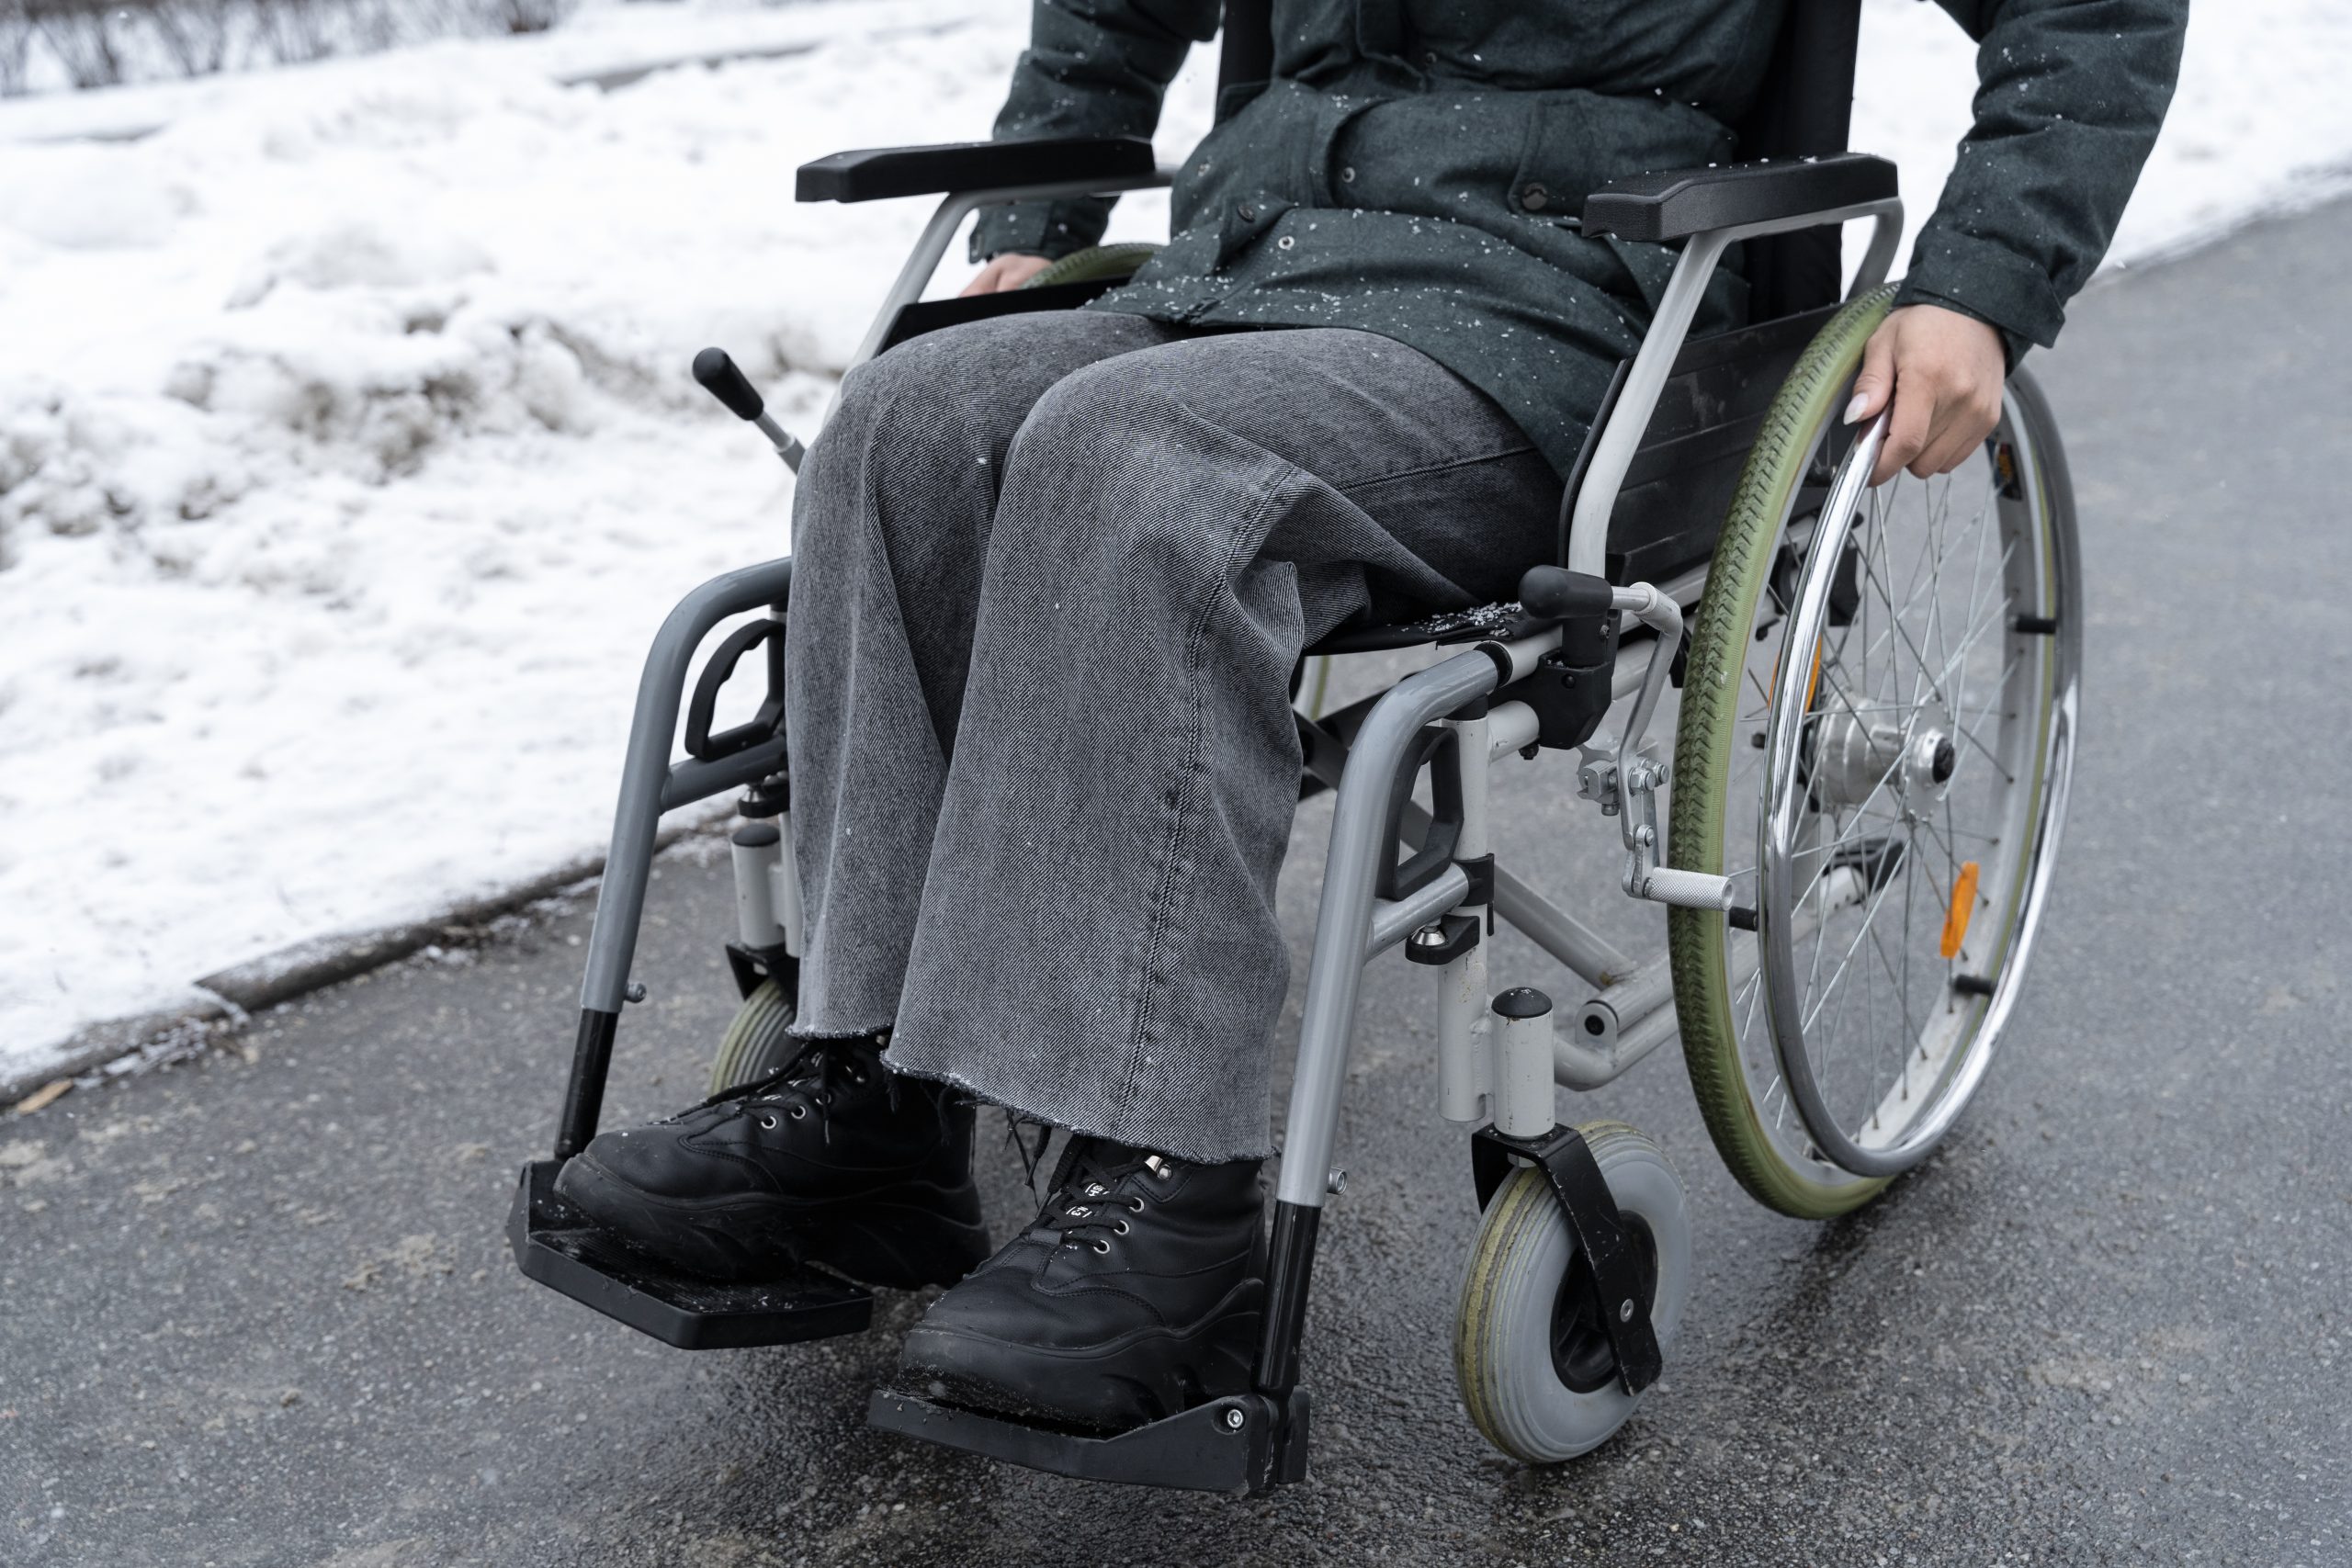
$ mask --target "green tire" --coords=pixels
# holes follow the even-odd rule
[[[723,1036],[711,1069],[708,1092],[714,1096],[765,1077],[785,1067],[801,1044],[786,1033],[797,1014],[793,999],[775,979],[764,980],[746,998]]]
[[[1799,486],[1822,433],[1839,421],[1868,339],[1890,312],[1895,289],[1885,286],[1854,299],[1820,332],[1776,397],[1749,457],[1719,539],[1692,627],[1675,748],[1668,863],[1677,868],[1723,875],[1728,785],[1748,634]],[[1740,1062],[1722,912],[1674,908],[1668,913],[1669,951],[1679,1028],[1690,1080],[1710,1134],[1729,1170],[1757,1201],[1791,1216],[1820,1220],[1852,1211],[1883,1190],[1888,1179],[1860,1178],[1831,1166],[1793,1164],[1768,1134]]]

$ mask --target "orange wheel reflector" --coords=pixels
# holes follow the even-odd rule
[[[1963,863],[1954,883],[1951,904],[1941,935],[1940,954],[1947,962],[1957,957],[1965,940],[1973,914],[1980,870],[1978,862],[1971,861]]]

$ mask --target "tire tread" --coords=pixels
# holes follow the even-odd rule
[[[1715,550],[1692,627],[1674,754],[1674,784],[1668,818],[1668,864],[1720,875],[1723,861],[1724,800],[1749,627],[1777,547],[1782,519],[1820,429],[1838,415],[1837,400],[1859,367],[1864,344],[1891,310],[1895,289],[1887,285],[1854,299],[1816,335],[1776,398],[1747,460]],[[1723,914],[1676,907],[1668,913],[1668,953],[1686,1063],[1702,1117],[1724,1163],[1746,1190],[1766,1206],[1798,1218],[1822,1219],[1851,1211],[1884,1190],[1886,1180],[1820,1181],[1792,1167],[1771,1145],[1738,1061],[1738,1043],[1723,957]]]

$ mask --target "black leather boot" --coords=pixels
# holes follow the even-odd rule
[[[822,1263],[861,1282],[904,1288],[956,1281],[987,1256],[989,1246],[971,1171],[972,1107],[945,1086],[895,1075],[881,1065],[879,1040],[813,1041],[785,1070],[758,1084],[729,1092],[662,1122],[598,1134],[558,1176],[555,1192],[634,1247],[687,1272],[722,1281],[775,1277],[797,1262]]]
[[[1103,1141],[1079,1138],[1065,1151],[1046,1205],[1028,1229],[934,1304],[904,1343],[902,1387],[960,1405],[1089,1432],[1127,1428],[1248,1387],[1265,1293],[1259,1161],[1193,1165]]]

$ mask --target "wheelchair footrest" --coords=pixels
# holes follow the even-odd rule
[[[1255,1393],[1228,1396],[1112,1437],[1080,1436],[945,1405],[910,1393],[881,1389],[870,1398],[868,1422],[878,1429],[1075,1479],[1219,1493],[1263,1492],[1275,1483],[1304,1479],[1308,1396],[1302,1391],[1290,1395],[1290,1428],[1283,1431],[1282,1413],[1272,1399]]]
[[[868,1326],[874,1303],[864,1288],[808,1269],[777,1280],[752,1283],[716,1283],[674,1271],[627,1247],[556,1195],[553,1184],[562,1161],[534,1161],[524,1167],[508,1222],[509,1243],[525,1275],[676,1348],[693,1349],[734,1348],[797,1342],[859,1332]]]

